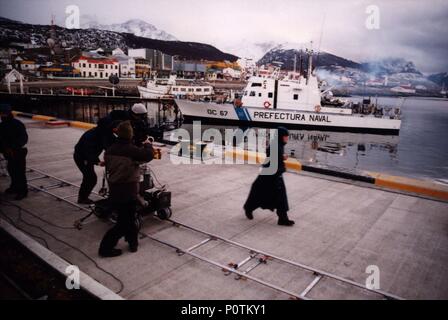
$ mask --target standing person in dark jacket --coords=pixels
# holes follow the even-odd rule
[[[138,231],[135,221],[137,199],[139,190],[140,172],[140,164],[148,162],[152,160],[154,155],[152,145],[147,140],[143,143],[143,147],[137,147],[132,142],[133,134],[133,130],[129,121],[120,123],[117,129],[118,139],[113,145],[106,150],[105,157],[105,162],[109,186],[109,196],[112,204],[118,214],[117,222],[115,226],[106,233],[101,242],[99,250],[99,255],[103,257],[112,257],[120,255],[123,251],[115,248],[120,238],[124,236],[129,245],[130,252],[136,252],[138,248]]]
[[[24,147],[28,141],[28,136],[24,124],[13,116],[10,105],[2,104],[0,108],[1,123],[0,124],[0,152],[4,154],[4,156],[8,163],[6,168],[11,179],[11,184],[9,188],[4,191],[7,193],[16,194],[15,200],[20,200],[26,197],[28,193],[26,174],[26,162],[27,148]]]
[[[287,226],[291,226],[294,224],[294,220],[289,220],[287,213],[289,209],[285,185],[282,174],[286,171],[284,162],[287,158],[287,156],[284,152],[284,147],[288,141],[289,133],[287,129],[283,127],[279,127],[277,136],[278,140],[278,154],[271,154],[271,144],[267,150],[267,156],[271,158],[275,156],[278,164],[277,169],[273,174],[266,175],[260,174],[252,185],[248,198],[244,206],[245,214],[248,219],[253,219],[253,211],[260,207],[264,209],[277,210],[278,220],[278,225]],[[262,167],[266,168],[270,166],[270,162],[266,162]]]

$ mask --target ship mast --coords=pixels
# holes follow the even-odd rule
[[[296,73],[296,69],[297,59],[297,54],[295,51],[294,56],[294,75]]]
[[[307,49],[306,51],[308,55],[308,63],[307,74],[306,83],[308,86],[308,83],[312,73],[312,59],[313,53],[312,46],[313,42],[311,40],[311,49],[309,50]]]

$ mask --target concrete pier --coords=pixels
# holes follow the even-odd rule
[[[162,160],[152,160],[151,166],[160,182],[168,184],[172,197],[173,219],[252,247],[364,284],[368,275],[365,269],[371,265],[378,266],[380,273],[380,289],[406,299],[448,299],[448,203],[375,188],[366,183],[350,181],[307,172],[288,172],[284,174],[291,209],[288,216],[296,221],[295,227],[278,227],[276,215],[270,211],[256,210],[254,220],[247,220],[241,208],[258,173],[258,165],[172,165],[165,149]],[[141,239],[138,253],[129,253],[126,244],[122,239],[118,247],[124,249],[124,254],[116,258],[102,259],[97,254],[99,242],[111,225],[92,217],[82,230],[57,228],[22,211],[22,218],[29,223],[37,225],[59,238],[84,251],[102,267],[112,273],[124,283],[124,289],[118,294],[125,299],[289,299],[287,295],[248,280],[234,280],[234,275],[226,276],[220,269],[186,255],[180,256],[172,249],[147,238]],[[28,146],[28,166],[80,185],[81,176],[72,159],[74,145],[84,131],[75,127],[47,128],[43,123],[21,118],[26,123],[30,139]],[[72,227],[74,221],[84,216],[85,212],[45,194],[31,191],[28,198],[14,203],[59,226]],[[47,239],[50,250],[69,262],[78,266],[87,275],[115,292],[120,286],[116,279],[98,269],[83,255],[35,228],[16,222],[27,233]],[[313,279],[312,274],[282,263],[268,261],[254,270],[251,274],[291,291],[301,293]],[[205,236],[147,216],[142,229],[143,232],[186,249],[205,239]],[[315,299],[370,299],[377,298],[370,293],[330,279],[323,279],[308,295]],[[248,251],[211,240],[195,252],[226,265],[231,262],[238,262],[248,256]],[[1,209],[10,218],[17,222],[18,209],[2,202]],[[52,192],[68,196],[77,190],[70,188],[63,188]],[[3,191],[10,181],[1,177],[0,187]],[[99,181],[96,190],[100,187],[102,169],[97,167]],[[31,182],[39,187],[39,179]],[[39,175],[32,173],[29,178]]]

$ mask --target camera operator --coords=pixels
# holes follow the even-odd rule
[[[130,121],[120,122],[117,131],[118,139],[105,151],[105,163],[108,179],[110,191],[110,198],[112,205],[118,214],[117,222],[115,226],[106,233],[101,242],[99,250],[99,255],[103,257],[113,257],[121,255],[122,251],[115,248],[120,238],[124,236],[129,245],[130,252],[136,252],[138,248],[138,231],[135,221],[136,209],[139,191],[140,171],[140,164],[150,162],[154,157],[154,151],[149,139],[143,142],[141,147],[135,146],[132,142],[134,134]]]

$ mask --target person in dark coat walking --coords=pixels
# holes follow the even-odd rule
[[[15,200],[20,200],[26,197],[28,193],[26,174],[26,163],[27,149],[25,146],[28,141],[28,136],[24,124],[13,116],[11,106],[3,103],[0,107],[0,114],[1,118],[0,127],[0,152],[4,154],[4,156],[7,161],[7,170],[11,180],[10,187],[5,190],[5,193],[14,194],[16,195]]]
[[[245,214],[248,219],[253,219],[253,211],[258,208],[274,210],[275,208],[278,216],[278,224],[284,226],[292,226],[295,222],[289,219],[287,213],[289,208],[285,185],[282,174],[286,171],[284,162],[287,158],[287,156],[284,152],[284,147],[288,141],[289,133],[287,129],[283,127],[279,127],[277,133],[278,150],[277,154],[270,153],[273,140],[267,150],[267,161],[262,165],[262,169],[268,168],[271,164],[268,160],[270,158],[276,157],[277,163],[277,169],[271,174],[260,174],[252,185],[249,195],[244,206]]]
[[[117,132],[119,138],[111,147],[106,150],[105,157],[105,162],[109,185],[109,197],[112,205],[118,214],[117,222],[115,226],[106,233],[101,242],[99,250],[99,255],[103,257],[114,257],[120,255],[122,251],[115,248],[120,238],[124,236],[129,245],[130,252],[136,252],[138,248],[138,230],[135,223],[136,207],[138,197],[140,176],[140,164],[148,162],[152,160],[154,156],[154,151],[148,139],[143,143],[143,147],[137,147],[132,142],[133,134],[133,130],[129,120],[119,124]]]

